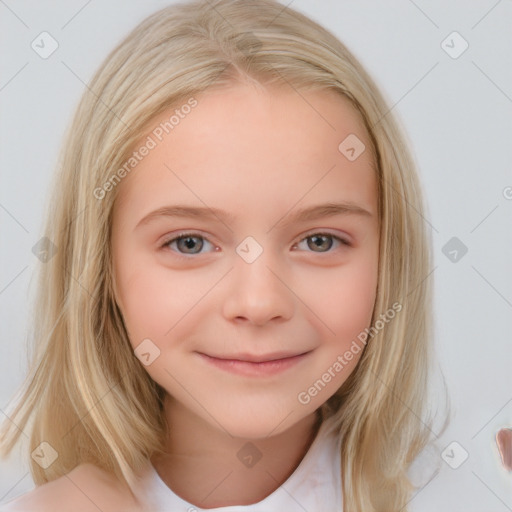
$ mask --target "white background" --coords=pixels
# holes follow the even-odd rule
[[[435,261],[431,277],[435,283],[436,343],[440,366],[447,379],[454,415],[448,431],[437,441],[443,449],[455,440],[470,456],[457,470],[442,461],[441,470],[412,500],[412,511],[488,512],[512,510],[512,475],[501,468],[493,437],[500,426],[512,425],[512,341],[511,337],[512,289],[512,199],[512,159],[512,4],[510,0],[455,1],[397,0],[383,2],[295,0],[288,5],[311,16],[339,37],[359,59],[376,80],[405,129],[420,172],[429,207],[426,218],[432,227]],[[46,2],[2,0],[0,4],[0,176],[0,330],[0,409],[4,410],[23,378],[26,367],[26,330],[31,321],[28,305],[29,291],[38,260],[30,250],[41,237],[42,213],[62,137],[85,85],[110,50],[144,17],[172,2],[154,1],[75,0]],[[34,487],[27,464],[19,448],[10,460],[0,462],[0,503]],[[31,49],[31,42],[45,30],[59,42],[59,48],[46,60]],[[455,60],[440,45],[455,30],[470,44],[467,50]],[[466,245],[469,251],[455,264],[444,255],[441,248],[454,236]],[[447,42],[457,50],[460,44],[451,36]]]

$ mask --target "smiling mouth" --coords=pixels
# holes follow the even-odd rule
[[[295,354],[271,354],[264,356],[259,356],[241,355],[227,357],[213,356],[198,352],[199,356],[207,363],[215,367],[229,372],[247,376],[271,376],[291,368],[307,358],[312,351]]]

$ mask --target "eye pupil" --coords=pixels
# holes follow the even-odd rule
[[[327,235],[315,235],[308,238],[308,245],[313,251],[318,252],[320,252],[316,250],[319,249],[317,248],[329,250],[332,246],[332,237],[331,237]],[[327,239],[328,240],[327,247],[325,247],[324,241]],[[312,244],[309,243],[309,240],[313,240]]]
[[[188,237],[181,238],[177,241],[178,247],[183,242],[185,243],[181,245],[180,250],[182,249],[184,244],[185,251],[186,250],[194,249],[195,244],[196,245],[200,245],[199,246],[198,250],[200,251],[202,247],[202,240],[199,244],[194,240],[200,240],[200,237],[186,236]]]

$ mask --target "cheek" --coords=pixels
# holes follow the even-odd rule
[[[206,275],[197,269],[192,272],[177,272],[155,264],[154,261],[132,258],[119,263],[116,273],[116,279],[118,283],[119,301],[132,346],[137,346],[144,338],[149,338],[155,341],[159,346],[163,346],[164,340],[168,340],[172,329],[176,333],[187,324],[187,316],[213,285],[216,276]],[[173,328],[179,324],[178,329]]]
[[[378,273],[377,258],[362,259],[325,274],[325,278],[319,280],[318,273],[312,282],[314,291],[311,307],[322,322],[322,331],[326,334],[326,338],[332,346],[333,352],[349,346],[354,339],[370,324],[376,297],[377,279]]]
[[[298,403],[312,407],[318,407],[332,396],[347,379],[355,368],[364,351],[365,345],[359,337],[370,324],[375,302],[378,271],[377,258],[366,261],[362,259],[327,274],[319,282],[318,273],[315,280],[310,283],[315,285],[310,307],[317,315],[315,320],[310,320],[321,334],[321,341],[317,355],[302,383],[297,397]]]

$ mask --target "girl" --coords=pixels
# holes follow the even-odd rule
[[[109,56],[92,81],[79,106],[65,146],[44,239],[56,252],[42,267],[36,353],[20,402],[3,425],[0,447],[7,456],[24,430],[30,428],[31,470],[37,489],[6,504],[2,510],[186,510],[253,511],[287,510],[371,512],[407,510],[414,488],[410,465],[428,444],[433,420],[427,408],[426,392],[431,362],[431,259],[418,177],[398,127],[375,84],[354,57],[332,34],[300,13],[271,0],[194,1],[164,8],[141,23]]]

